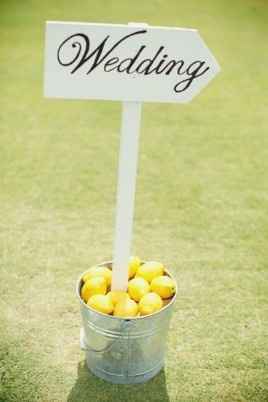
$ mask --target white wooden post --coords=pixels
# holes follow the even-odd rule
[[[122,102],[121,132],[118,175],[117,196],[116,217],[114,238],[113,261],[112,290],[127,290],[128,278],[128,265],[130,256],[131,248],[132,231],[134,214],[136,181],[138,158],[139,137],[141,116],[142,102]],[[129,23],[128,26],[141,27],[149,26],[144,23]]]
[[[142,104],[139,102],[123,102],[121,130],[121,137],[119,157],[118,187],[117,192],[117,203],[114,246],[113,267],[112,290],[126,290],[128,279],[128,265],[130,253],[134,209],[135,193],[136,178],[138,155],[139,136]]]

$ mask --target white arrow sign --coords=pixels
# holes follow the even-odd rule
[[[217,62],[206,46],[196,30],[175,28],[167,28],[143,26],[70,23],[48,22],[46,36],[45,95],[51,97],[86,99],[100,99],[128,101],[169,102],[189,102],[220,70]]]
[[[128,263],[130,252],[133,219],[138,149],[138,142],[142,101],[155,102],[189,102],[220,70],[219,65],[195,29],[152,27],[142,24],[119,25],[59,22],[48,22],[46,32],[45,81],[45,96],[60,98],[120,100],[123,104],[119,166],[113,266],[112,289],[123,290],[127,289],[128,273]]]

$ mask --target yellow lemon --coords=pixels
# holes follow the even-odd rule
[[[140,267],[141,263],[141,262],[140,258],[136,256],[134,258],[133,255],[130,259],[128,269],[128,277],[130,278],[134,277],[136,273],[138,268]]]
[[[141,265],[140,266],[137,270],[136,276],[139,277],[141,277],[148,281],[149,283],[155,278],[164,274],[164,267],[162,263],[153,261],[149,261]]]
[[[151,293],[148,293],[142,297],[139,303],[139,311],[141,315],[148,315],[158,311],[163,307],[163,302],[160,296],[153,292],[149,292]]]
[[[152,280],[151,285],[151,290],[156,293],[164,299],[170,298],[175,292],[176,288],[176,285],[173,279],[172,280],[169,276],[165,275],[166,276],[160,276]]]
[[[150,291],[150,286],[148,282],[144,279],[140,277],[136,277],[132,279],[131,279],[128,284],[128,292],[131,298],[136,301],[140,301],[140,300],[142,297],[143,296]]]
[[[94,294],[96,295],[91,296],[88,301],[87,304],[93,309],[99,312],[101,312],[107,314],[111,314],[113,311],[114,307],[112,302],[108,295],[98,294]]]
[[[138,307],[137,303],[133,300],[129,298],[123,298],[123,299],[119,301],[116,305],[114,309],[114,316],[121,317],[125,317],[123,318],[130,317],[134,317],[137,315],[138,311]]]
[[[82,287],[81,294],[82,298],[86,303],[90,297],[96,294],[100,294],[105,295],[107,290],[107,283],[104,277],[101,276],[97,277],[89,278]]]
[[[97,277],[101,276],[105,278],[107,282],[107,286],[110,286],[111,284],[112,276],[112,272],[108,267],[102,266],[93,266],[84,274],[82,278],[84,282],[93,277]]]
[[[110,291],[107,295],[110,299],[114,306],[120,301],[125,298],[130,298],[127,292],[123,291]]]

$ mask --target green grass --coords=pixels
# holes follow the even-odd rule
[[[268,220],[268,138],[267,134],[268,86],[268,6],[265,0],[235,0],[231,2],[216,0],[188,0],[185,4],[176,0],[130,1],[34,1],[2,0],[0,4],[0,166],[1,176],[0,199],[0,402],[126,402],[210,402],[263,402],[268,400],[268,306],[267,302]],[[123,23],[139,21],[155,25],[197,27],[223,68],[221,73],[190,105],[144,104],[137,187],[133,252],[145,259],[161,259],[170,269],[178,280],[179,293],[169,334],[165,371],[145,385],[122,387],[108,384],[90,375],[84,365],[84,355],[79,349],[80,312],[74,292],[75,279],[88,265],[112,258],[115,198],[120,122],[120,103],[50,100],[43,98],[43,71],[44,21],[61,20]]]

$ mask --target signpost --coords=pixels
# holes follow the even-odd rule
[[[204,43],[196,30],[190,29],[159,27],[153,27],[142,24],[119,25],[61,22],[48,22],[46,30],[45,79],[45,96],[57,98],[118,100],[123,102],[117,197],[117,203],[114,245],[112,290],[126,290],[128,278],[128,264],[130,251],[134,206],[139,137],[142,101],[155,102],[173,102],[186,103],[199,93],[220,70],[218,63]]]

